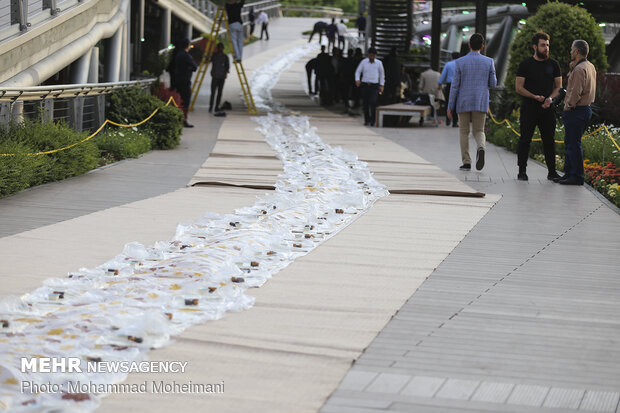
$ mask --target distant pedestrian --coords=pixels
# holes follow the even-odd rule
[[[392,104],[397,102],[399,98],[400,77],[401,69],[401,64],[397,56],[396,47],[392,47],[389,54],[385,58],[382,63],[383,63],[385,74],[385,90],[382,96],[381,104]]]
[[[331,105],[332,101],[331,92],[329,88],[329,80],[333,72],[333,67],[331,63],[331,57],[326,52],[326,46],[321,44],[321,52],[317,55],[316,72],[315,72],[318,79],[319,86],[320,102],[321,105]]]
[[[308,89],[310,95],[318,93],[319,85],[319,79],[317,75],[316,69],[317,63],[317,58],[315,57],[306,63],[305,67],[307,75]],[[315,77],[314,88],[314,92],[312,85],[312,75],[314,73]]]
[[[451,56],[452,60],[446,63],[441,73],[440,78],[438,82],[440,85],[444,85],[443,89],[443,93],[445,98],[446,104],[446,108],[449,101],[451,86],[453,79],[455,68],[455,60],[459,58],[459,52],[452,52]],[[448,126],[450,125],[450,121],[452,121],[452,127],[458,127],[458,120],[456,117],[451,120],[447,118],[446,125]]]
[[[319,21],[314,24],[313,29],[313,30],[308,41],[310,43],[314,35],[318,33],[319,35],[319,45],[322,41],[322,37],[328,25],[327,23],[322,21]]]
[[[433,101],[436,102],[443,99],[443,93],[441,92],[441,88],[438,83],[440,78],[440,73],[432,69],[429,65],[426,70],[421,73],[418,88],[419,92],[418,95],[420,100],[422,100],[424,105],[431,105],[431,116],[435,116],[435,106],[431,104],[430,95],[433,95]]]
[[[339,49],[344,51],[345,43],[345,37],[347,32],[347,28],[344,22],[345,21],[341,19],[339,23],[337,24],[338,36],[338,47]]]
[[[564,102],[564,109],[562,117],[565,128],[565,146],[566,150],[564,172],[564,177],[558,180],[561,185],[583,185],[584,179],[583,157],[581,140],[592,114],[590,105],[595,101],[596,85],[596,70],[593,64],[587,60],[590,45],[584,40],[575,40],[572,44],[570,69]]]
[[[363,37],[365,36],[366,24],[366,19],[363,14],[360,14],[358,18],[356,20],[356,27],[358,30],[358,37]]]
[[[254,8],[252,7],[249,12],[248,16],[248,20],[250,24],[250,37],[252,37],[254,32],[255,26],[256,14],[255,16]]]
[[[243,28],[243,24],[241,16],[241,11],[244,5],[245,0],[226,0],[226,4],[225,6],[228,19],[228,23],[231,40],[233,47],[234,60],[241,62],[242,58],[243,44],[244,37]]]
[[[481,170],[485,163],[485,156],[486,138],[484,130],[486,115],[489,108],[489,88],[495,87],[497,83],[493,59],[483,56],[480,52],[484,46],[484,38],[481,34],[477,33],[470,37],[469,43],[470,53],[463,57],[456,60],[455,72],[452,84],[447,113],[448,118],[451,119],[458,114],[462,163],[460,170],[471,170],[471,158],[469,154],[469,144],[470,124],[477,146],[477,154],[476,169]]]
[[[191,80],[192,72],[196,71],[198,66],[189,53],[191,46],[189,39],[185,38],[179,42],[180,49],[177,54],[175,60],[176,84],[176,88],[182,100],[184,116],[184,126],[190,128],[194,126],[187,122],[188,113],[191,97]]]
[[[364,114],[364,125],[375,126],[377,99],[378,94],[383,92],[385,81],[385,75],[382,63],[376,59],[376,50],[373,46],[368,49],[368,57],[362,60],[355,72],[356,86],[361,88]]]
[[[256,22],[261,24],[261,31],[260,40],[264,39],[263,38],[263,34],[264,36],[265,34],[266,40],[269,40],[269,36],[268,29],[269,19],[265,11],[261,10],[258,15],[256,21]]]
[[[357,47],[355,50],[353,57],[353,73],[352,84],[351,97],[353,101],[353,108],[357,108],[360,106],[361,92],[360,88],[356,86],[355,73],[356,69],[364,58],[361,48]]]
[[[215,112],[220,112],[220,104],[222,96],[225,79],[226,79],[229,72],[229,68],[230,66],[228,57],[224,52],[224,46],[222,43],[218,43],[211,59],[211,64],[212,68],[211,73],[212,78],[211,81],[211,92],[209,108],[209,112],[213,112],[214,106],[214,99],[215,101]]]
[[[328,41],[327,52],[329,53],[336,44],[336,38],[338,31],[334,18],[333,17],[331,23],[327,26],[326,31],[326,33]]]
[[[536,32],[532,38],[533,56],[521,62],[518,67],[515,80],[515,91],[522,96],[522,103],[520,111],[520,136],[517,150],[518,180],[528,181],[526,170],[532,137],[537,126],[542,138],[546,164],[548,171],[547,179],[552,180],[559,178],[555,165],[555,142],[556,114],[554,108],[551,104],[554,97],[558,95],[562,84],[562,78],[559,64],[556,60],[549,58],[549,35],[543,32]]]

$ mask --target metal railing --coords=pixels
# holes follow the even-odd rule
[[[308,17],[315,17],[319,16],[324,17],[340,17],[344,15],[343,10],[340,8],[323,6],[301,5],[293,5],[287,4],[281,6],[281,10],[283,15],[290,15],[288,14],[300,15]]]
[[[97,129],[105,120],[106,96],[115,90],[126,87],[137,86],[148,88],[157,79],[144,79],[146,80],[93,84],[41,86],[16,88],[6,88],[0,89],[0,124],[7,124],[12,121],[20,121],[24,118],[36,118],[40,116],[43,120],[65,121],[78,131],[91,130]]]

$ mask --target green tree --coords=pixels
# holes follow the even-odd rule
[[[536,31],[541,30],[549,34],[550,38],[550,56],[559,62],[564,79],[569,72],[570,54],[570,49],[573,41],[579,39],[587,41],[590,48],[588,60],[593,63],[599,73],[604,73],[608,66],[605,51],[605,44],[601,29],[593,18],[585,9],[556,1],[540,6],[536,14],[527,19],[526,23],[515,37],[510,49],[510,58],[507,75],[504,83],[510,96],[516,101],[517,96],[514,90],[514,81],[519,63],[525,59],[533,55],[531,40]]]

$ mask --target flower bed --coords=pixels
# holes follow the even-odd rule
[[[582,140],[584,159],[585,181],[616,205],[620,207],[620,196],[618,188],[620,171],[620,152],[603,129],[589,136],[586,136],[598,129],[600,125],[593,125],[588,128]],[[508,120],[512,128],[505,123],[499,125],[491,120],[487,124],[487,141],[502,146],[516,153],[519,137],[515,132],[520,130],[518,111],[514,111]],[[544,154],[541,142],[532,142],[529,156],[544,164]],[[556,143],[556,169],[561,172],[564,168],[564,157],[565,151],[563,143]],[[556,141],[563,141],[564,129],[562,123],[558,122],[556,128]],[[609,130],[615,142],[620,143],[620,128],[611,127]],[[536,133],[534,139],[539,138],[540,134]]]
[[[620,190],[617,188],[620,183],[620,172],[616,166],[613,163],[609,162],[605,165],[601,165],[597,163],[591,163],[586,159],[584,162],[585,178],[586,182],[611,201],[617,206],[620,206]]]

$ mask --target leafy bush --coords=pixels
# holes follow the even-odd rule
[[[78,133],[64,123],[43,122],[39,119],[26,119],[20,123],[12,123],[0,132],[0,153],[17,154],[13,156],[3,157],[0,161],[0,195],[4,196],[29,187],[82,174],[96,167],[100,158],[99,151],[95,143],[91,140],[79,144],[69,149],[45,155],[26,155],[30,153],[43,152],[61,148],[82,141],[87,135],[83,133]]]
[[[588,60],[593,63],[599,73],[603,73],[607,68],[607,59],[605,53],[605,44],[601,29],[591,15],[584,9],[579,7],[557,2],[550,2],[540,6],[536,14],[527,19],[526,23],[515,37],[510,49],[510,60],[507,74],[504,84],[515,102],[520,99],[514,90],[514,82],[518,65],[525,59],[533,55],[531,40],[536,31],[541,30],[550,35],[550,47],[551,57],[558,61],[564,78],[568,74],[570,59],[570,50],[573,40],[582,39],[588,42],[590,49]]]
[[[139,86],[118,89],[110,95],[110,105],[107,118],[118,123],[131,124],[140,122],[149,116],[155,109],[160,108],[156,115],[143,125],[138,126],[138,128],[144,128],[150,137],[153,149],[170,149],[176,147],[180,141],[180,136],[183,126],[183,115],[181,110],[172,106],[165,107],[164,103],[156,97],[151,95],[144,91]]]
[[[144,153],[149,152],[151,145],[151,140],[149,136],[142,132],[138,131],[137,127],[133,128],[111,129],[97,136],[95,141],[104,158],[114,160],[119,160],[129,158],[135,158]]]
[[[21,143],[32,150],[29,152],[43,152],[62,148],[81,141],[88,136],[83,132],[77,132],[64,122],[41,121],[40,119],[26,119],[22,122],[10,125],[8,132],[12,141]],[[45,163],[39,171],[33,184],[39,184],[63,179],[82,174],[96,167],[99,159],[99,152],[95,143],[91,139],[69,149],[46,155],[38,155],[44,157]]]
[[[178,106],[182,105],[180,96],[176,90],[172,90],[167,87],[162,83],[160,83],[158,88],[156,88],[155,92],[155,96],[161,100],[162,102],[167,103],[171,96],[174,100],[174,103],[170,102],[173,106],[175,102]]]
[[[43,170],[46,159],[41,156],[27,156],[26,154],[32,151],[32,149],[21,143],[7,139],[7,135],[3,134],[0,138],[0,153],[7,154],[17,154],[13,156],[0,157],[0,197],[8,195],[30,187],[37,178],[38,171]]]

